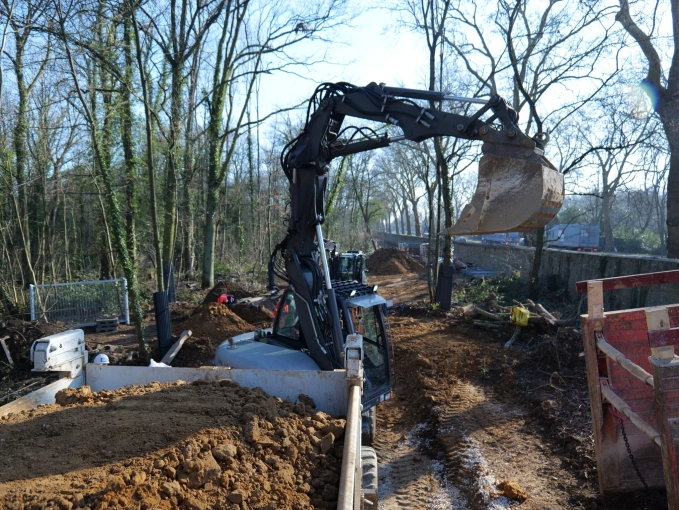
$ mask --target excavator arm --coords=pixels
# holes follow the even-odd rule
[[[295,173],[306,168],[320,174],[327,173],[330,161],[334,158],[387,146],[401,140],[421,141],[438,136],[451,136],[483,142],[477,190],[471,203],[465,207],[456,225],[443,233],[447,235],[490,233],[531,230],[546,225],[558,212],[563,202],[563,177],[543,155],[543,141],[541,137],[530,138],[517,126],[518,114],[497,94],[486,100],[459,98],[438,92],[386,87],[372,83],[362,88],[341,83],[321,85],[311,101],[309,118],[303,132],[282,158],[282,163],[292,183]],[[483,104],[472,117],[439,110],[419,104],[412,100],[437,101],[447,99],[466,100]],[[341,129],[346,118],[357,118],[394,125],[402,130],[402,136],[379,135],[373,129],[353,127]],[[293,216],[299,222],[302,211],[294,206],[303,204],[293,196]],[[322,191],[315,188],[314,198],[322,199]],[[485,121],[480,117],[487,113],[491,114]],[[307,215],[307,220],[315,221],[314,215]],[[323,216],[323,208],[313,211]]]
[[[291,210],[286,238],[274,249],[269,265],[269,288],[275,288],[275,275],[288,282],[294,293],[303,347],[324,371],[343,367],[344,342],[340,312],[344,300],[335,293],[326,257],[321,226],[325,219],[325,195],[330,164],[334,158],[380,148],[402,140],[422,141],[437,136],[450,136],[483,142],[478,184],[472,202],[465,207],[456,225],[441,233],[445,235],[489,233],[528,230],[544,226],[558,213],[563,201],[563,177],[543,155],[544,140],[540,137],[530,138],[518,128],[518,115],[501,97],[494,95],[488,100],[460,98],[439,92],[386,87],[372,83],[365,87],[338,83],[320,85],[309,102],[305,127],[301,134],[287,145],[281,155],[281,164],[291,186]],[[470,117],[432,108],[433,102],[443,100],[463,100],[480,104],[479,110]],[[392,137],[368,127],[341,127],[349,117],[388,124],[399,128],[403,134]]]

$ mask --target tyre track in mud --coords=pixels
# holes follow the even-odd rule
[[[504,352],[485,338],[471,337],[448,326],[441,321],[403,317],[394,320],[395,369],[394,386],[395,399],[378,408],[378,438],[375,443],[380,465],[380,509],[387,510],[398,508],[495,510],[516,507],[520,502],[503,497],[495,484],[508,480],[515,482],[528,493],[528,500],[521,505],[522,509],[569,508],[570,494],[576,492],[578,479],[562,467],[561,459],[551,443],[545,443],[536,425],[530,425],[530,409],[524,408],[505,390],[513,386],[512,373],[489,375],[488,366]]]
[[[443,464],[434,462],[422,451],[422,442],[428,440],[421,437],[421,433],[426,431],[424,425],[415,429],[396,442],[376,441],[374,445],[377,452],[380,469],[379,482],[379,508],[383,510],[392,510],[405,508],[420,509],[467,509],[466,501],[454,487],[448,486],[445,479],[441,477],[444,468]]]

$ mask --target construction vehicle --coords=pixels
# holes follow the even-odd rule
[[[374,429],[374,406],[392,396],[386,301],[376,293],[377,289],[356,281],[333,279],[321,227],[325,220],[325,195],[331,159],[380,148],[404,140],[420,142],[433,137],[448,136],[483,141],[478,184],[472,202],[465,207],[457,223],[441,235],[477,234],[528,230],[544,226],[557,214],[563,201],[563,178],[542,154],[547,136],[528,137],[517,127],[518,115],[500,96],[494,95],[488,100],[453,96],[440,92],[388,87],[372,83],[365,87],[341,83],[319,85],[309,102],[306,123],[301,134],[283,149],[280,162],[290,185],[291,212],[286,236],[275,248],[269,262],[269,288],[277,293],[276,278],[286,283],[272,329],[245,334],[226,340],[217,350],[213,364],[222,367],[212,371],[205,369],[87,366],[85,376],[72,365],[67,366],[96,389],[96,378],[104,373],[101,380],[118,387],[142,381],[227,377],[246,385],[256,385],[281,398],[294,394],[302,383],[321,409],[346,410],[347,422],[338,509],[360,509],[367,498],[376,509],[376,456],[374,450],[365,447],[361,426]],[[465,116],[432,108],[433,102],[446,100],[471,102],[483,105],[474,115]],[[403,134],[392,136],[369,127],[341,127],[348,116],[399,127]]]
[[[302,133],[286,145],[281,155],[281,165],[291,187],[291,212],[287,236],[275,248],[269,263],[269,286],[275,289],[275,276],[288,283],[294,296],[300,324],[300,346],[324,371],[344,367],[342,356],[346,326],[352,334],[342,297],[335,291],[326,252],[321,226],[325,220],[325,194],[331,161],[336,158],[384,147],[402,140],[422,141],[437,136],[448,136],[483,141],[478,184],[474,197],[454,226],[444,231],[442,235],[473,234],[531,230],[546,225],[558,212],[563,202],[564,190],[563,177],[543,155],[545,136],[528,137],[518,128],[518,114],[497,94],[488,100],[460,98],[440,92],[388,87],[372,83],[364,88],[345,83],[326,83],[318,87],[309,102],[306,122]],[[429,103],[445,100],[465,101],[484,104],[474,115],[466,116],[434,109]],[[342,126],[347,117],[391,124],[401,129],[401,135],[380,134],[370,127]],[[385,397],[389,393],[389,377],[387,373],[383,387]],[[382,333],[385,343],[375,347],[381,352],[386,352],[386,334]],[[388,371],[387,356],[381,368]],[[380,319],[379,331],[384,331],[384,321]],[[480,120],[485,113],[491,116],[486,120]],[[424,106],[416,100],[427,102]]]
[[[330,271],[331,280],[350,281],[356,281],[363,284],[367,284],[367,276],[366,257],[361,250],[350,250],[343,252],[340,251],[340,244],[331,240],[325,240],[325,249]]]
[[[562,225],[555,225],[546,230],[545,235],[545,247],[560,249],[577,251],[594,252],[598,250],[600,242],[600,229],[599,225],[576,224],[564,224]]]

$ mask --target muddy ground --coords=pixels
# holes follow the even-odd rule
[[[4,416],[0,422],[0,508],[16,510],[69,510],[73,508],[167,510],[177,508],[205,510],[336,508],[345,421],[314,410],[312,401],[303,395],[297,404],[272,398],[259,389],[243,388],[228,380],[212,383],[203,382],[159,384],[93,393],[86,387],[64,390],[57,394],[57,404],[41,406],[35,410]]]
[[[389,510],[400,508],[425,509],[499,509],[503,508],[617,510],[668,508],[663,495],[653,492],[603,498],[598,493],[584,365],[580,335],[566,328],[556,335],[537,330],[525,331],[511,349],[501,347],[508,338],[507,331],[488,332],[472,327],[454,315],[431,310],[425,303],[428,297],[427,283],[422,274],[402,272],[396,275],[378,276],[371,272],[370,283],[379,285],[379,294],[403,306],[390,319],[393,341],[394,399],[379,406],[376,447],[380,464],[380,509]],[[221,339],[206,332],[194,336],[176,363],[196,366],[209,363],[214,347]],[[128,331],[88,339],[88,347],[107,348],[115,357],[128,358],[135,348]],[[172,317],[177,329],[197,315],[195,303],[173,304]],[[95,455],[99,463],[129,475],[134,466]],[[154,449],[176,448],[181,435],[162,438],[156,443],[142,446]],[[219,508],[211,503],[214,493],[203,497],[205,508]],[[292,508],[285,500],[276,502],[276,508]],[[229,315],[230,324],[249,329]],[[95,453],[102,449],[92,441],[88,442]]]
[[[420,274],[400,275],[392,282],[386,277],[370,279],[380,285],[379,294],[406,304],[401,315],[389,318],[394,340],[394,399],[378,407],[378,438],[376,448],[380,464],[380,509],[387,510],[402,508],[440,509],[500,509],[504,508],[541,509],[666,509],[667,504],[663,496],[655,492],[604,498],[599,496],[591,430],[590,414],[580,336],[566,331],[556,337],[538,334],[526,334],[510,349],[503,349],[504,333],[489,333],[464,324],[448,315],[429,312],[417,302],[427,296],[426,282]]]

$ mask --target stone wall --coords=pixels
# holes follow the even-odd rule
[[[575,283],[579,281],[679,269],[679,260],[647,256],[642,256],[612,253],[589,253],[563,250],[547,249],[543,255],[540,282],[544,293],[561,295],[565,300],[576,302],[579,298],[575,290]],[[457,242],[454,245],[454,257],[466,262],[472,262],[479,267],[496,270],[506,275],[518,271],[522,280],[528,284],[534,257],[534,248]],[[605,293],[605,306],[607,310],[617,310],[679,303],[679,284],[667,284],[651,287],[610,291]]]

